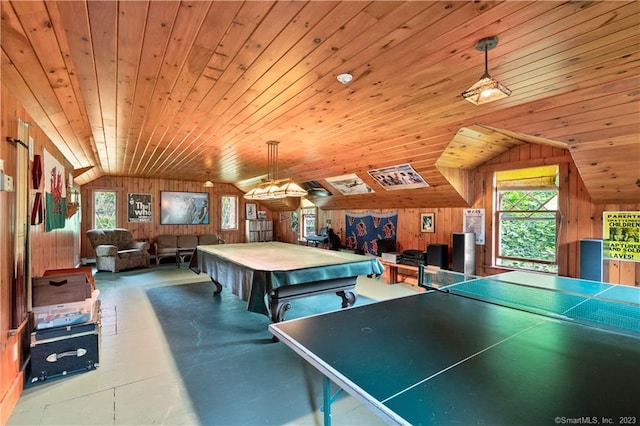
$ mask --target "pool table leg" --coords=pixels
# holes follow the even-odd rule
[[[285,314],[291,307],[291,302],[282,302],[276,298],[270,298],[269,302],[270,306],[271,320],[273,323],[277,323],[283,321]]]
[[[222,291],[222,285],[218,282],[212,278],[211,279],[211,280],[215,287],[213,294],[213,295],[217,295],[221,293]]]
[[[335,293],[342,298],[342,303],[341,307],[344,308],[350,307],[354,305],[356,300],[357,300],[357,292],[354,290],[351,290],[347,291],[339,291]]]

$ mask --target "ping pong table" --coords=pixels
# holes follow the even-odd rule
[[[389,424],[510,424],[638,424],[640,418],[640,289],[541,274],[514,272],[480,278],[440,270],[436,273],[423,273],[422,285],[427,288],[426,292],[329,313],[291,320],[269,326],[271,333],[325,375],[323,399],[325,424],[331,424],[331,404],[344,389]],[[331,381],[341,389],[332,395]]]

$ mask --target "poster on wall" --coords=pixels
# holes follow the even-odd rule
[[[463,219],[463,232],[475,232],[475,245],[485,245],[485,232],[484,223],[485,209],[465,209]]]
[[[161,191],[161,224],[165,225],[172,224],[209,224],[209,193]]]
[[[43,156],[44,169],[43,174],[44,178],[45,206],[45,232],[49,232],[55,229],[61,229],[65,227],[66,209],[66,189],[64,181],[65,171],[63,166],[45,148]]]
[[[355,174],[348,174],[344,175],[327,178],[326,179],[331,185],[343,195],[351,195],[371,193],[376,192]]]
[[[401,164],[403,165],[392,166],[368,171],[368,174],[379,184],[386,190],[411,189],[429,187],[428,183],[416,172],[410,164]]]
[[[640,262],[640,212],[636,211],[625,211],[621,212],[603,212],[603,239],[604,251],[603,255],[604,259]]]
[[[146,194],[128,193],[128,222],[149,223],[152,221],[151,206],[152,199],[151,194]]]

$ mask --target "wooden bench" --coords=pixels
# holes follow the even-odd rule
[[[387,284],[394,284],[398,283],[398,270],[400,269],[406,271],[411,271],[411,273],[417,277],[419,270],[419,266],[416,266],[404,264],[399,264],[382,261],[381,262],[388,271]]]
[[[409,283],[412,285],[416,285],[420,286],[421,280],[419,276],[420,267],[411,265],[403,264],[399,264],[387,262],[381,260],[381,262],[385,268],[388,272],[387,279],[387,284],[395,284],[401,282],[398,280],[399,270],[407,271],[411,271],[412,275],[416,276],[415,280],[412,279]],[[424,273],[435,274],[441,269],[437,266],[433,265],[424,265],[423,269]]]

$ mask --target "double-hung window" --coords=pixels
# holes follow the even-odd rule
[[[316,208],[315,207],[311,208],[305,208],[301,209],[302,217],[302,226],[300,232],[299,239],[305,239],[309,234],[314,235],[316,232]]]
[[[557,226],[559,222],[558,199],[558,166],[544,166],[540,167],[496,172],[495,177],[496,204],[495,211],[495,264],[502,267],[557,273]]]
[[[117,191],[93,191],[93,227],[96,229],[104,229],[115,228],[117,225]]]

